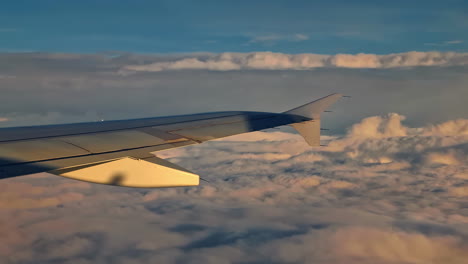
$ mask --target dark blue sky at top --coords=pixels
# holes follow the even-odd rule
[[[0,15],[0,51],[94,52],[119,51],[158,53],[202,52],[237,52],[268,51],[290,53],[320,53],[324,54],[347,53],[387,53],[411,51],[468,51],[468,0],[388,1],[369,0],[353,1],[253,0],[166,0],[150,1],[134,0],[130,1],[106,0],[64,0],[60,1],[44,0],[6,0],[1,2]]]

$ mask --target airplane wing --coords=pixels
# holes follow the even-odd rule
[[[251,112],[221,112],[165,117],[55,125],[5,128],[0,128],[0,179],[42,172],[46,172],[70,178],[96,183],[132,187],[161,187],[194,186],[199,184],[199,176],[194,173],[153,155],[152,152],[201,143],[213,139],[285,125],[291,125],[303,136],[309,145],[316,146],[320,145],[320,113],[340,98],[342,94],[333,94],[283,113]]]

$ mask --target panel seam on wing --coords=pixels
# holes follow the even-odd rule
[[[73,146],[81,149],[91,154],[95,154],[89,150],[85,148],[70,142],[66,141],[62,139],[57,139],[57,140]]]

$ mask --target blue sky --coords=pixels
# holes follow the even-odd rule
[[[235,52],[268,51],[290,53],[322,53],[326,54],[363,52],[380,54],[415,50],[422,51],[438,50],[468,52],[468,2],[462,0],[430,1],[322,1],[242,0],[232,1],[198,0],[123,1],[89,0],[74,1],[28,0],[3,1],[0,13],[0,51],[96,52],[121,51],[158,53],[199,52]]]

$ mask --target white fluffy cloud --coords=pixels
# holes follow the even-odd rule
[[[210,182],[194,188],[136,189],[96,185],[43,174],[2,180],[0,192],[0,237],[0,263],[237,263],[241,262],[272,263],[317,263],[321,264],[354,263],[384,264],[393,263],[414,263],[461,264],[468,256],[468,213],[466,207],[468,168],[468,119],[459,119],[417,128],[405,126],[403,116],[395,113],[387,115],[368,117],[350,127],[346,135],[323,137],[329,147],[309,148],[300,136],[288,130],[258,132],[235,136],[194,146],[156,153],[201,175]]]
[[[341,54],[331,55],[309,54],[289,54],[266,52],[255,52],[251,53],[230,53],[212,54],[200,56],[196,54],[183,57],[168,61],[159,61],[137,65],[128,65],[121,68],[121,74],[127,74],[133,71],[142,71],[155,72],[168,70],[201,69],[218,71],[241,70],[257,69],[266,70],[276,70],[281,69],[302,70],[326,67],[349,68],[391,68],[404,67],[427,66],[459,66],[468,64],[468,53],[442,52],[409,52],[384,55],[370,54]]]

